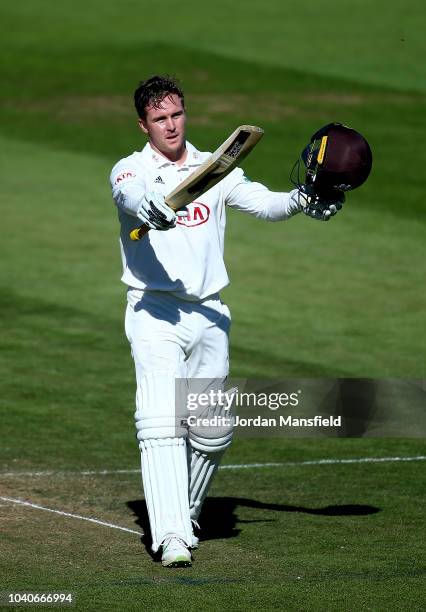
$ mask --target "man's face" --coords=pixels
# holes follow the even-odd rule
[[[186,115],[180,98],[175,95],[165,97],[162,101],[160,108],[150,107],[146,108],[146,118],[139,120],[139,125],[143,132],[148,135],[151,146],[157,151],[172,161],[178,161],[186,154],[185,145],[185,131]]]

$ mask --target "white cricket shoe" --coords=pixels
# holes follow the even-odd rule
[[[162,556],[161,560],[164,567],[188,567],[192,565],[192,561],[191,554],[184,542],[176,536],[173,536],[166,538],[162,544]]]

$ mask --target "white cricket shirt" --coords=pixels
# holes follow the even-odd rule
[[[204,161],[211,154],[199,151],[186,141],[188,155],[183,165],[177,165],[154,151],[148,142],[141,152],[136,152],[121,160],[113,167],[110,177],[113,198],[116,205],[121,226],[120,241],[123,269],[122,281],[129,286],[140,289],[166,291],[186,300],[200,300],[216,293],[229,284],[229,280],[223,259],[224,247],[224,234],[226,221],[225,204],[267,220],[275,221],[287,219],[301,210],[297,198],[297,190],[287,193],[272,192],[259,183],[248,181],[240,168],[236,168],[224,179],[187,207],[189,214],[187,218],[179,218],[176,227],[166,231],[151,230],[141,241],[132,241],[129,236],[130,232],[141,224],[137,215],[144,193],[155,190],[165,196],[169,193]]]

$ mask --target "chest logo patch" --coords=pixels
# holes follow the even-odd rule
[[[207,222],[209,218],[210,214],[210,210],[208,206],[200,202],[195,201],[187,206],[188,216],[186,217],[178,217],[177,224],[186,226],[187,227],[194,227],[202,224]]]

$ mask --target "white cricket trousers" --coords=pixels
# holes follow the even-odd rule
[[[135,365],[137,382],[146,374],[153,371],[168,370],[177,377],[214,379],[225,378],[229,371],[229,331],[231,322],[229,309],[220,299],[218,293],[198,302],[187,301],[176,297],[169,293],[160,291],[145,291],[137,289],[129,289],[127,295],[128,302],[125,321],[126,334],[130,344]]]

